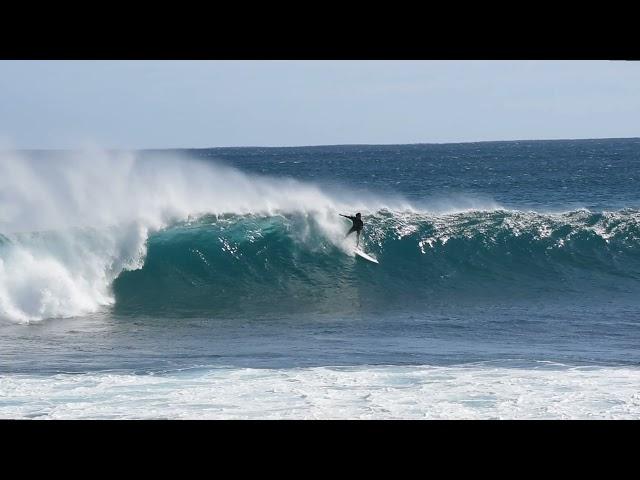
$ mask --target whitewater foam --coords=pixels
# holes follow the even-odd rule
[[[53,317],[69,317],[97,311],[102,307],[113,304],[114,299],[109,286],[122,271],[141,268],[146,251],[147,230],[137,223],[117,228],[101,230],[76,228],[59,232],[42,232],[26,234],[8,234],[0,248],[0,316],[19,322],[30,322]]]
[[[316,368],[272,369],[225,368],[199,369],[156,375],[138,375],[111,373],[43,376],[8,375],[0,376],[0,418],[77,419],[376,419],[640,419],[640,396],[637,391],[640,369],[627,367],[580,367],[546,366],[527,368],[508,368],[484,364],[451,367],[404,366],[320,367]]]

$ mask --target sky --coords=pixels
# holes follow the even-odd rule
[[[276,146],[433,143],[536,139],[616,138],[640,136],[640,62],[604,61],[0,61],[0,142],[22,149],[74,148],[89,144],[109,148],[199,148],[233,146]]]

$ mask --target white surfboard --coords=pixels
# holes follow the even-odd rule
[[[377,264],[379,263],[376,259],[370,256],[369,255],[358,248],[355,248],[354,251],[355,254],[367,260]]]

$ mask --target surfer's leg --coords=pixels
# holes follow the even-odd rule
[[[347,233],[345,236],[345,238],[349,236],[352,233],[358,230],[354,227],[352,227]]]
[[[359,246],[359,242],[361,230],[357,230],[357,246],[356,244],[357,248]]]

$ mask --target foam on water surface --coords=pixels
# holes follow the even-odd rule
[[[196,369],[156,375],[139,375],[108,373],[42,377],[17,375],[0,376],[0,418],[73,419],[154,419],[163,418],[186,419],[640,419],[640,368],[618,367],[570,367],[541,364],[538,368],[508,368],[484,364],[448,367],[413,366],[333,367],[286,369]]]

